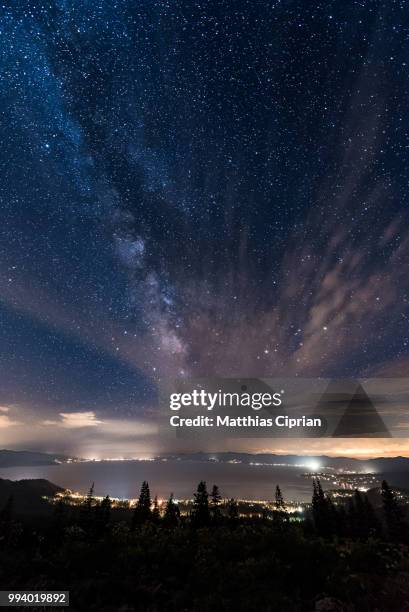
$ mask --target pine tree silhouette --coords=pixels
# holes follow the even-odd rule
[[[172,492],[166,505],[164,517],[163,522],[166,527],[174,527],[179,523],[180,513],[179,508],[174,501],[174,497]]]
[[[361,493],[356,489],[353,497],[350,501],[349,508],[349,515],[350,529],[352,537],[356,539],[364,539],[368,537],[369,533],[369,528],[366,523],[366,513],[364,499]]]
[[[324,493],[319,479],[314,477],[313,484],[312,511],[315,526],[317,533],[323,537],[329,537],[335,533],[336,529],[336,510],[332,502]]]
[[[85,502],[85,506],[90,509],[91,508],[94,501],[94,482],[92,482],[92,484],[87,494]]]
[[[222,499],[220,494],[219,487],[214,484],[211,491],[210,500],[210,508],[212,520],[216,523],[220,520],[221,516],[221,512],[220,508],[221,500]]]
[[[205,481],[200,481],[197,488],[197,491],[194,495],[193,511],[192,520],[193,524],[197,527],[202,527],[208,525],[210,517],[208,495],[206,483]]]
[[[275,494],[275,509],[278,511],[284,511],[285,507],[284,501],[281,490],[279,486],[280,485],[276,485]]]
[[[380,525],[373,508],[367,496],[356,489],[353,497],[349,501],[347,512],[347,534],[354,539],[361,540],[365,540],[369,537],[381,534],[380,533]],[[338,516],[340,513],[338,510]]]
[[[143,481],[140,492],[139,498],[134,512],[132,524],[133,528],[137,525],[143,524],[151,518],[151,499],[149,485],[147,481]]]
[[[80,526],[86,534],[90,534],[92,530],[93,524],[92,510],[95,503],[94,494],[94,482],[93,482],[81,506],[79,520]]]
[[[288,516],[285,508],[285,504],[281,490],[279,486],[280,485],[276,485],[275,493],[274,510],[274,519],[276,522],[276,524],[281,524]]]
[[[157,525],[160,521],[160,514],[158,500],[156,494],[153,502],[152,515],[152,522],[156,523]]]
[[[108,529],[110,521],[111,515],[111,509],[112,503],[110,497],[106,496],[101,502],[95,506],[95,532],[100,536],[104,534]]]
[[[383,503],[383,509],[388,538],[393,541],[407,541],[408,530],[408,526],[404,518],[403,510],[394,492],[384,479],[381,486],[381,492]]]

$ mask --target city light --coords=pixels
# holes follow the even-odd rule
[[[308,467],[311,471],[316,472],[320,469],[321,465],[318,460],[312,459],[306,463],[306,467]]]

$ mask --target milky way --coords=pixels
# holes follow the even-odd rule
[[[157,382],[168,376],[352,376],[366,374],[408,375],[408,324],[408,188],[409,10],[406,2],[305,1],[249,1],[163,2],[34,0],[9,4],[1,14],[1,108],[0,401],[5,407],[4,424],[13,423],[8,407],[33,409],[48,415],[84,414],[127,417],[144,415],[154,407]]]

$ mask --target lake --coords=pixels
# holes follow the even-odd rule
[[[167,498],[172,491],[176,498],[190,498],[201,479],[206,480],[209,490],[214,483],[219,486],[224,497],[232,497],[246,499],[273,499],[276,484],[280,485],[284,496],[287,500],[302,501],[310,501],[312,492],[312,481],[301,476],[306,468],[291,466],[275,466],[220,463],[196,461],[128,461],[116,461],[86,462],[28,467],[0,468],[0,478],[15,480],[22,479],[44,478],[62,487],[85,493],[95,482],[95,495],[108,495],[121,498],[134,498],[138,496],[142,480],[148,480],[152,494]]]

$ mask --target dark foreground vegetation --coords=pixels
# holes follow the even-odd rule
[[[62,498],[49,508],[48,516],[42,515],[32,520],[16,515],[12,496],[0,512],[0,589],[39,590],[70,590],[71,610],[175,611],[220,612],[233,610],[273,612],[312,611],[380,612],[409,610],[409,535],[406,513],[394,491],[384,482],[382,486],[380,507],[373,508],[366,495],[357,492],[347,504],[336,505],[323,493],[320,482],[315,480],[311,509],[304,520],[297,520],[288,514],[279,488],[276,489],[273,510],[257,518],[241,517],[235,500],[222,501],[218,488],[214,486],[209,496],[205,482],[199,483],[190,515],[182,516],[172,496],[163,508],[151,499],[148,483],[143,482],[137,508],[113,507],[109,496],[99,502],[93,497],[93,489],[78,507],[70,505]]]

